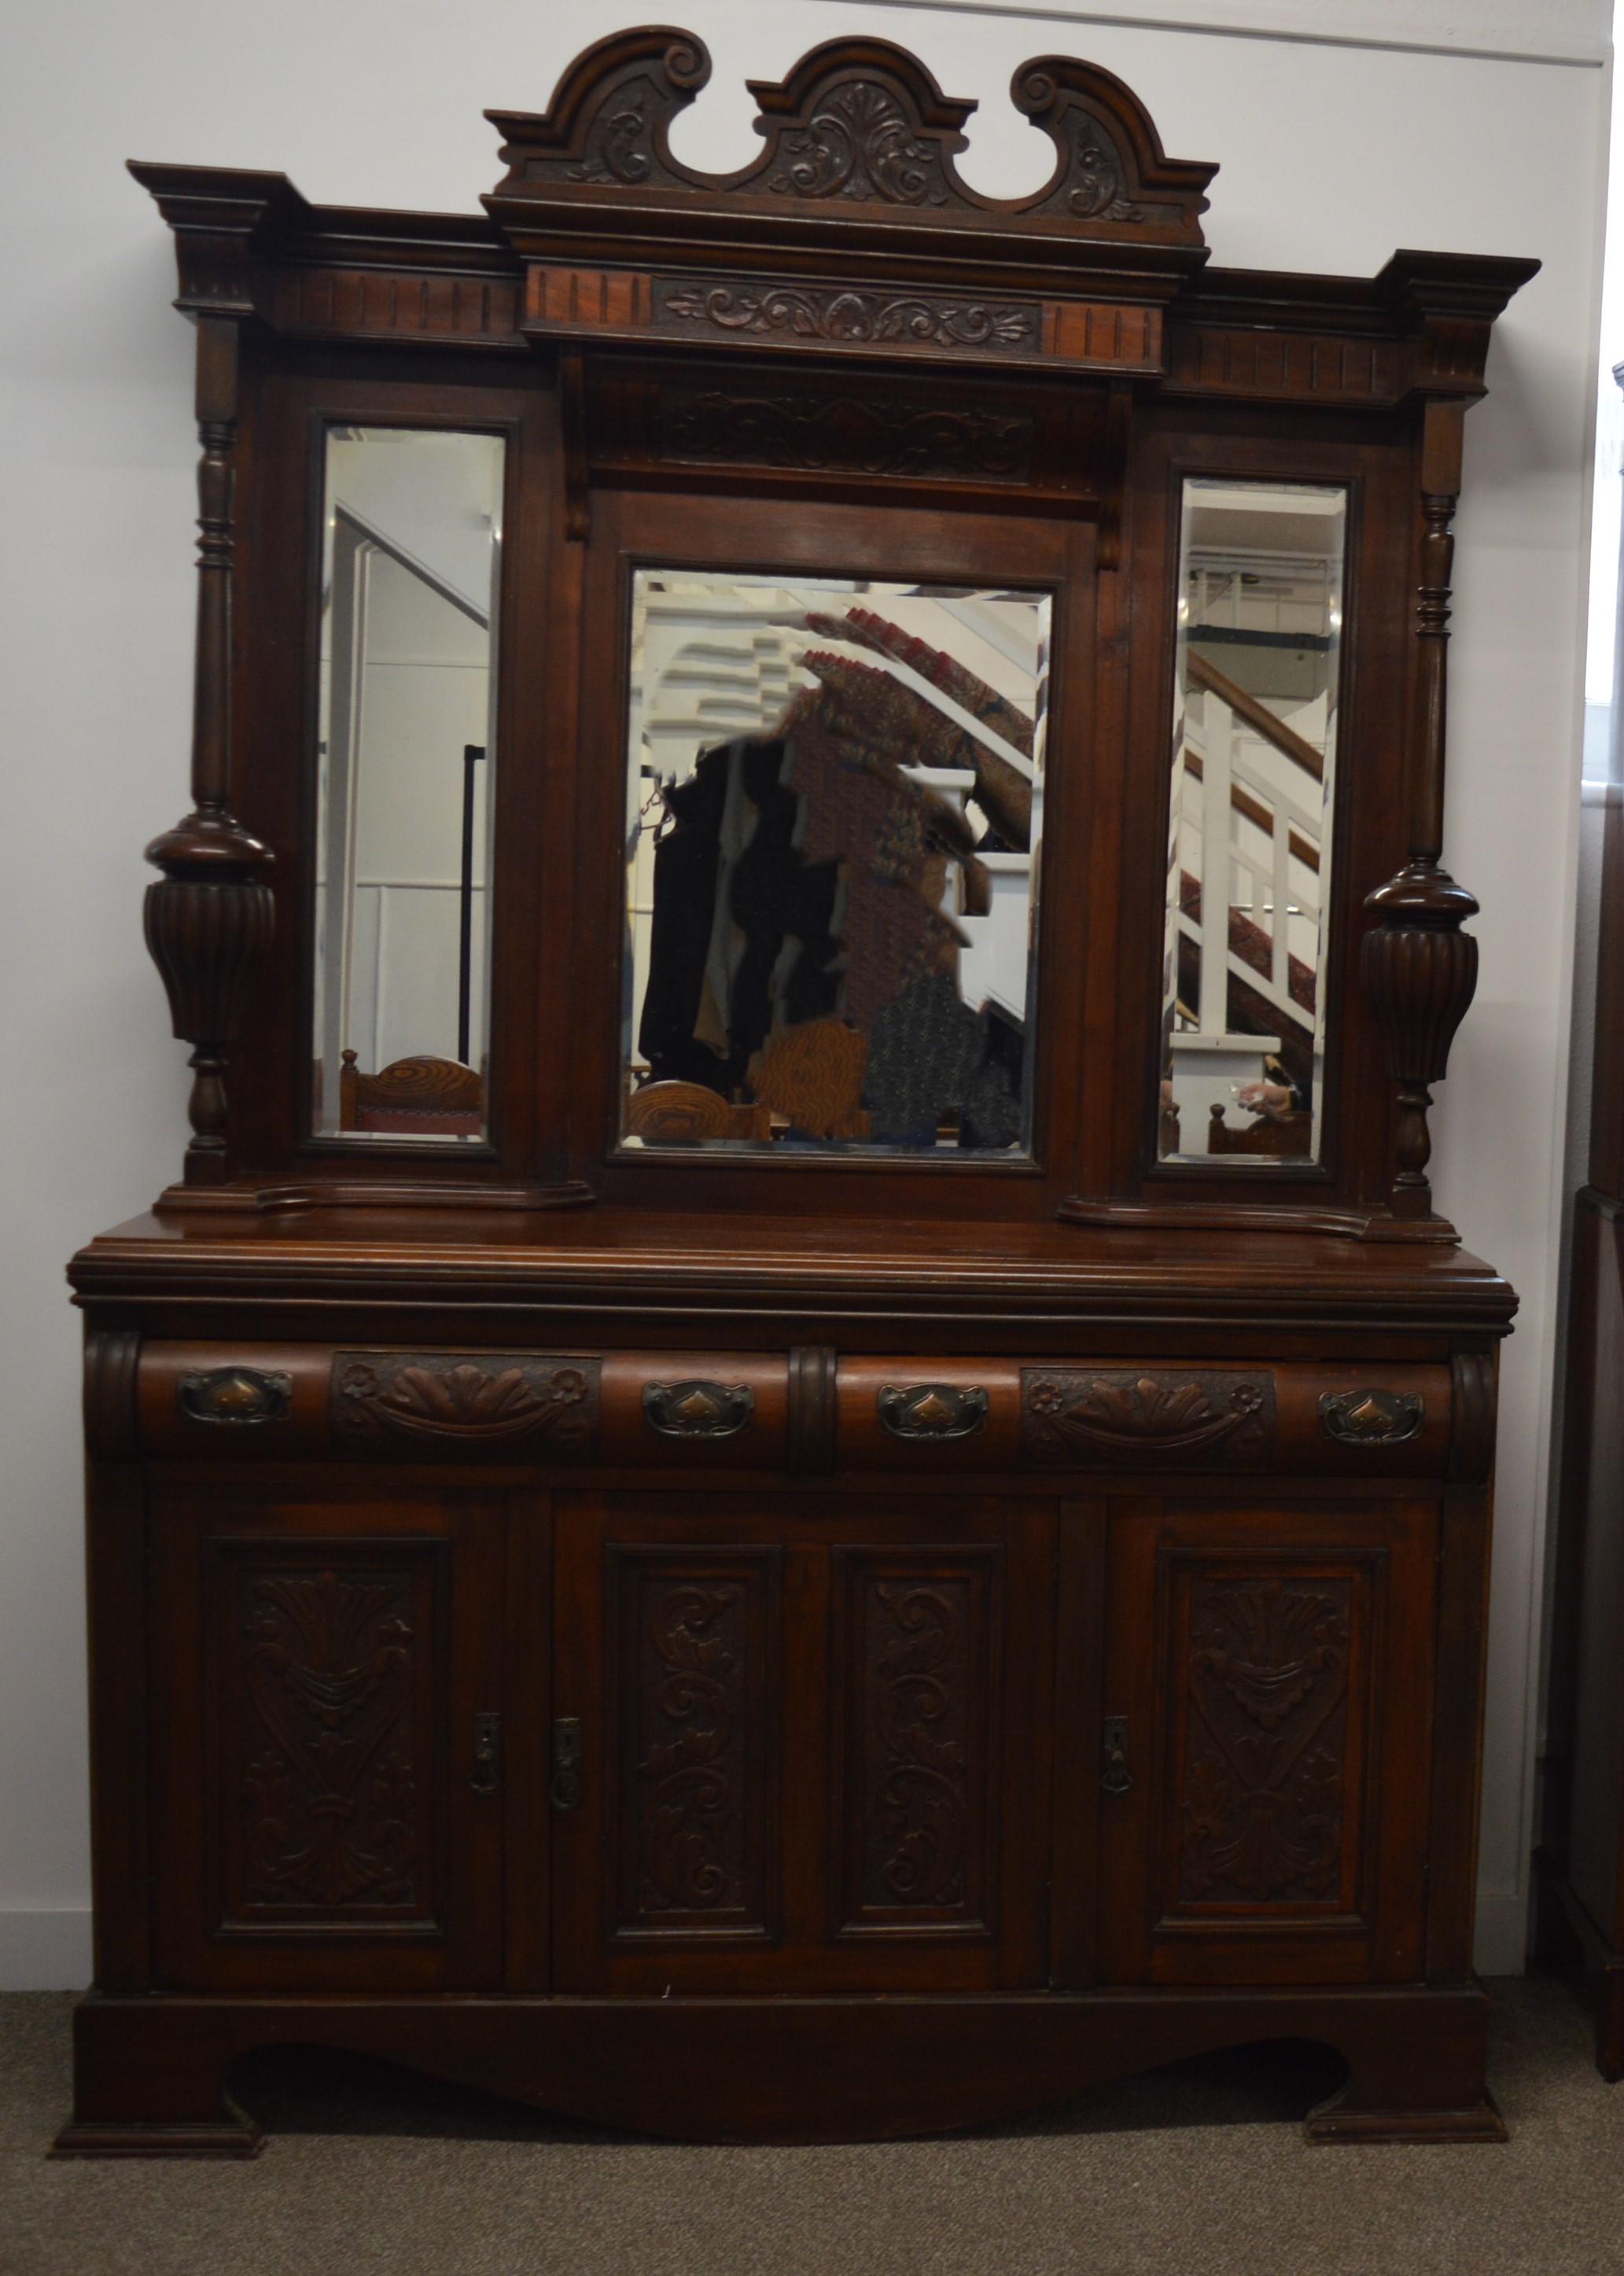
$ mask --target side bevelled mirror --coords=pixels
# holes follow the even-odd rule
[[[1165,946],[1158,1158],[1183,1164],[1315,1162],[1320,1154],[1326,1013],[1324,984],[1331,885],[1347,499],[1343,488],[1191,476],[1183,484]]]
[[[312,1127],[321,1136],[359,1140],[479,1141],[487,1130],[491,837],[494,812],[496,650],[505,444],[489,434],[367,426],[330,428],[325,439]]]

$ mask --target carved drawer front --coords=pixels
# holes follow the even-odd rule
[[[616,1720],[606,1754],[613,1789],[608,1831],[615,1847],[614,1939],[768,1937],[777,1929],[779,1787],[776,1692],[780,1552],[770,1548],[683,1551],[614,1544],[608,1549],[607,1596],[612,1642],[606,1696]]]
[[[1157,1362],[1139,1364],[1027,1366],[1021,1369],[1021,1462],[1028,1469],[1081,1471],[1191,1469],[1241,1473],[1269,1471],[1362,1476],[1444,1474],[1448,1457],[1451,1411],[1448,1369],[1387,1364],[1213,1366]]]
[[[838,1468],[846,1472],[1008,1471],[1018,1462],[1020,1452],[1020,1369],[1010,1362],[935,1357],[841,1357],[838,1372]]]
[[[837,1750],[839,1934],[894,1933],[899,1927],[960,1934],[990,1931],[990,1851],[995,1819],[1002,1555],[990,1545],[952,1551],[836,1548],[832,1589],[840,1702]]]

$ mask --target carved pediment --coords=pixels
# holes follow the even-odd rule
[[[760,206],[825,205],[848,213],[866,209],[927,214],[935,221],[983,222],[1101,239],[1202,246],[1199,217],[1215,165],[1167,159],[1150,116],[1131,91],[1106,70],[1073,58],[1049,57],[1026,63],[1013,74],[1011,100],[1056,145],[1057,166],[1048,183],[1023,200],[989,199],[964,184],[954,166],[975,102],[947,96],[911,53],[883,39],[844,38],[824,42],[803,57],[783,82],[748,81],[765,149],[758,160],[731,175],[708,175],[684,166],[669,150],[669,125],[710,80],[710,57],[696,35],[664,27],[618,34],[586,50],[565,72],[548,113],[488,112],[502,132],[508,173],[490,203],[677,192],[677,203],[743,197]]]
[[[547,114],[487,110],[486,115],[505,136],[501,155],[511,169],[500,189],[509,193],[559,184],[633,186],[687,185],[697,179],[672,158],[666,139],[670,122],[709,81],[711,65],[707,49],[695,36],[672,27],[643,27],[611,35],[585,50],[565,69]]]

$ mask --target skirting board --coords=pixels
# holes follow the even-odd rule
[[[88,1985],[92,1972],[92,1916],[89,1908],[41,1910],[0,1909],[0,1991],[81,1991]]]

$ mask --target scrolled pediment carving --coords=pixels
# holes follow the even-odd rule
[[[1056,146],[1056,171],[1040,191],[1021,199],[990,199],[966,185],[955,168],[975,101],[946,95],[922,64],[901,46],[862,36],[826,41],[803,57],[782,82],[749,81],[763,154],[732,175],[710,175],[686,166],[669,149],[669,125],[709,80],[711,60],[697,35],[661,27],[614,35],[587,50],[566,71],[547,113],[487,112],[502,131],[508,173],[489,202],[498,214],[523,201],[652,191],[688,193],[680,204],[747,198],[760,207],[819,204],[1021,226],[1097,239],[1139,239],[1199,248],[1211,163],[1167,159],[1148,111],[1114,75],[1081,59],[1043,56],[1021,65],[1012,80],[1011,100]]]

